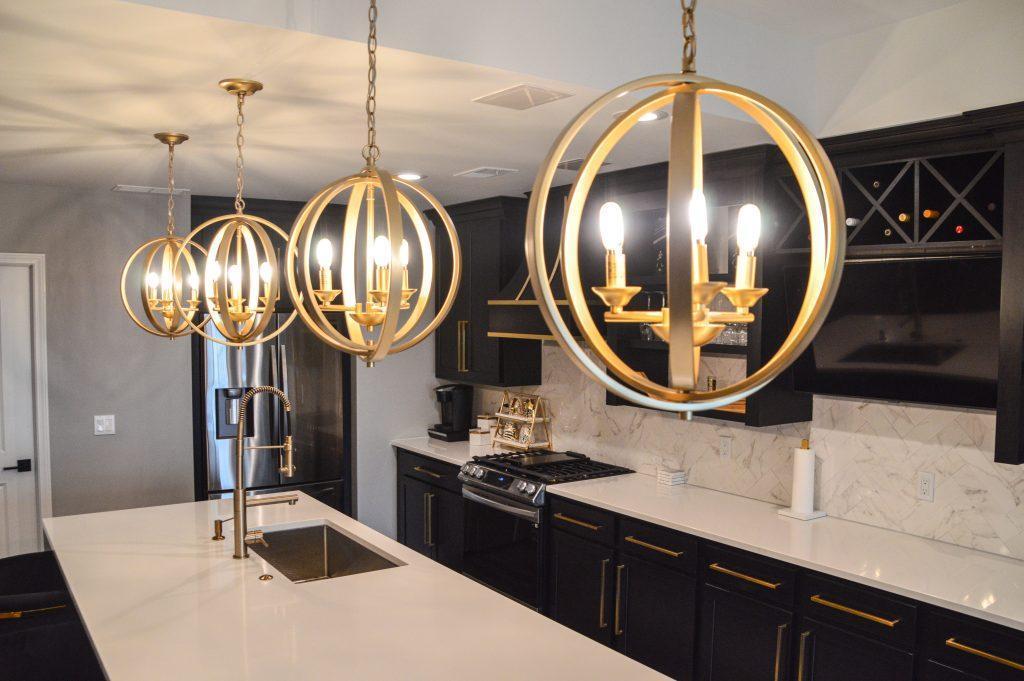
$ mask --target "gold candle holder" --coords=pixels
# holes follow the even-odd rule
[[[757,258],[751,253],[745,253],[741,252],[737,255],[736,266],[735,289],[753,289],[755,284],[756,264]]]
[[[708,253],[707,245],[703,241],[697,240],[693,242],[692,259],[692,279],[695,284],[700,284],[708,282],[709,278]]]

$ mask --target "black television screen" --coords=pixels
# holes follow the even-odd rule
[[[995,409],[999,347],[999,308],[1001,261],[999,255],[987,256],[919,257],[847,261],[833,307],[809,349],[794,363],[794,386],[798,390],[820,394]],[[791,322],[796,317],[806,286],[807,267],[790,267],[785,270],[786,302]]]

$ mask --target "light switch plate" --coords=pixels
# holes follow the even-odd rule
[[[732,442],[733,438],[726,436],[719,436],[719,454],[721,459],[728,459],[732,457]]]
[[[94,415],[94,435],[112,435],[116,433],[115,422],[115,415]]]

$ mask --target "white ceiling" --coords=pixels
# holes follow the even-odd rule
[[[235,0],[165,0],[143,4],[110,0],[0,0],[0,72],[5,73],[0,107],[0,181],[105,187],[120,184],[161,186],[165,181],[165,149],[150,136],[158,130],[182,130],[193,137],[178,153],[178,184],[196,193],[233,194],[233,100],[216,87],[218,79],[229,76],[255,78],[267,85],[247,106],[247,195],[304,200],[323,184],[360,169],[359,150],[365,140],[365,3],[361,0],[269,0],[257,4]],[[538,164],[557,133],[576,112],[608,86],[642,74],[678,68],[678,6],[675,0],[629,3],[600,0],[507,3],[500,0],[392,0],[382,3],[377,122],[382,166],[393,171],[415,170],[429,175],[423,184],[447,203],[499,194],[519,194],[529,188]],[[803,117],[800,77],[808,73],[806,44],[792,38],[792,31],[814,33],[835,24],[857,29],[950,4],[953,0],[846,0],[717,0],[713,10],[700,9],[702,58],[716,65],[716,72],[788,103]],[[569,93],[573,96],[523,112],[472,103],[477,97],[524,81]],[[667,125],[663,120],[639,131],[613,155],[611,169],[664,160]],[[712,109],[704,121],[707,150],[747,145],[763,139],[753,126]],[[483,165],[520,169],[518,173],[485,181],[454,178],[452,173]],[[772,54],[773,68],[764,69],[765,52]],[[727,33],[742,40],[715,39]],[[750,18],[770,26],[759,29]]]

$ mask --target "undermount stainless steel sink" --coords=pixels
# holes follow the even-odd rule
[[[324,523],[276,530],[267,529],[262,533],[266,545],[256,542],[248,547],[273,566],[293,582],[299,583],[351,575],[395,567],[403,564],[382,554]]]

